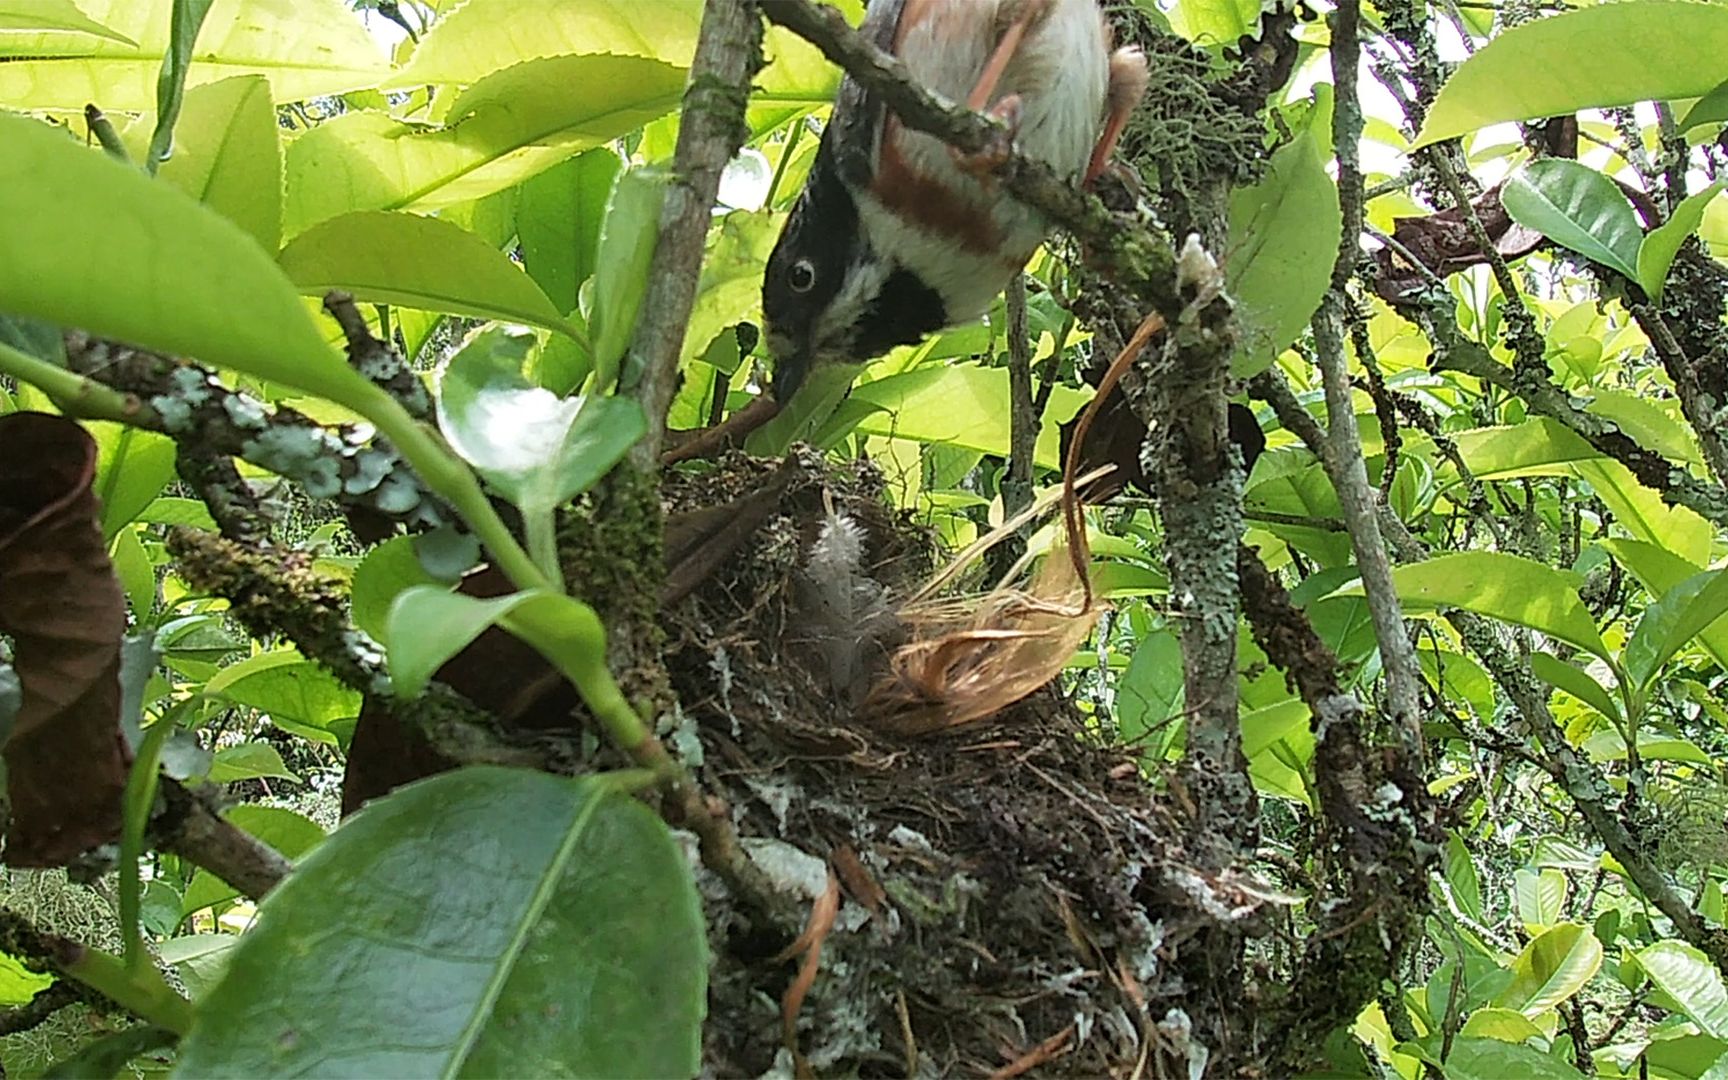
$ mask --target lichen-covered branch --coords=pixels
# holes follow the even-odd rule
[[[280,853],[251,834],[227,821],[201,796],[166,776],[159,785],[165,810],[150,822],[156,848],[179,856],[215,874],[251,900],[259,900],[286,876],[292,865]]]
[[[677,386],[679,361],[698,284],[712,210],[722,171],[749,133],[744,120],[751,80],[762,63],[760,47],[762,28],[753,0],[707,0],[682,111],[671,182],[667,187],[656,247],[621,386],[641,403],[648,422],[648,433],[632,450],[630,460],[639,473],[650,474],[657,468],[664,438],[665,418]]]

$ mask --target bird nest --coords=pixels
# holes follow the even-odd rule
[[[670,562],[701,544],[680,522],[705,535],[730,530],[732,554],[666,612],[668,666],[686,718],[700,743],[700,783],[729,813],[754,861],[812,912],[809,926],[761,926],[714,880],[703,881],[715,952],[705,1059],[714,1075],[758,1075],[769,1071],[857,1075],[1186,1075],[1204,1060],[1182,1008],[1211,1007],[1175,956],[1179,945],[1217,918],[1217,895],[1182,863],[1181,828],[1154,800],[1133,751],[1106,743],[1058,688],[1046,687],[986,719],[918,738],[894,735],[860,716],[857,685],[881,677],[897,630],[893,618],[856,633],[852,653],[836,658],[836,630],[810,579],[822,539],[841,527],[855,543],[858,608],[891,607],[930,575],[937,555],[929,532],[887,506],[880,474],[867,462],[828,463],[811,454],[780,464],[734,455],[667,478]],[[859,624],[883,622],[873,609]]]

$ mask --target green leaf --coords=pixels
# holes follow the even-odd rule
[[[1009,451],[1010,419],[1007,370],[966,363],[929,365],[856,387],[851,398],[880,409],[858,422],[858,431],[921,442],[942,443],[1006,457]],[[1034,456],[1040,467],[1055,468],[1060,465],[1058,425],[1077,413],[1091,394],[1058,386],[1052,393]]]
[[[1241,315],[1242,343],[1232,363],[1232,375],[1243,379],[1265,370],[1295,340],[1311,319],[1327,289],[1339,247],[1341,222],[1337,191],[1311,133],[1303,132],[1273,154],[1266,176],[1256,184],[1235,190],[1230,197],[1226,268],[1227,288]]]
[[[1574,475],[1589,484],[1608,509],[1614,520],[1636,539],[1653,543],[1683,558],[1696,562],[1708,559],[1715,531],[1710,523],[1689,508],[1664,504],[1659,494],[1638,482],[1625,465],[1609,459],[1576,462],[1571,468]]]
[[[1422,611],[1448,606],[1460,608],[1533,629],[1579,647],[1599,657],[1610,659],[1610,652],[1602,640],[1569,575],[1532,560],[1496,552],[1476,551],[1445,555],[1424,562],[1403,565],[1393,569],[1394,584],[1407,609]]]
[[[1522,1013],[1514,1010],[1491,1007],[1485,1007],[1471,1012],[1458,1034],[1467,1039],[1492,1039],[1504,1043],[1521,1043],[1530,1038],[1542,1036],[1542,1030]]]
[[[1714,763],[1709,754],[1688,740],[1665,735],[1642,727],[1636,734],[1640,756],[1647,761],[1677,761],[1709,766]],[[1584,740],[1581,747],[1594,762],[1625,761],[1629,756],[1625,739],[1621,733],[1611,730],[1600,730]]]
[[[707,960],[702,915],[685,857],[660,821],[643,806],[611,793],[604,778],[573,779],[482,766],[443,774],[373,801],[316,850],[262,903],[258,925],[239,940],[222,983],[200,1001],[178,1065],[186,1075],[464,1075],[689,1076],[700,1068],[700,1029],[705,1006]]]
[[[1579,435],[1558,422],[1545,418],[1536,418],[1518,424],[1474,429],[1457,433],[1453,438],[1462,458],[1478,479],[1507,479],[1530,475],[1566,475],[1569,470],[1557,467],[1573,462],[1597,459],[1601,454]]]
[[[231,934],[194,934],[171,938],[159,944],[159,955],[164,962],[173,965],[193,1000],[197,1001],[215,984],[226,969],[229,953],[240,939]]]
[[[453,105],[446,126],[431,130],[375,112],[351,112],[319,125],[290,143],[286,156],[285,232],[291,236],[322,220],[355,210],[429,210],[467,202],[509,188],[580,152],[609,142],[676,108],[681,98],[686,70],[654,60],[627,56],[556,56],[530,61],[491,75],[469,88]]]
[[[1647,592],[1657,598],[1702,571],[1702,567],[1656,543],[1622,538],[1611,538],[1601,543],[1604,549],[1629,570]],[[1720,667],[1728,668],[1728,626],[1718,626],[1713,624],[1698,635],[1701,644]]]
[[[1721,124],[1728,120],[1728,80],[1725,80],[1693,104],[1679,124],[1679,130],[1683,132],[1702,125]]]
[[[256,239],[267,252],[276,252],[281,242],[282,167],[277,118],[268,82],[260,76],[239,76],[189,90],[176,128],[173,153],[161,166],[157,176],[226,217]]]
[[[1462,911],[1473,920],[1480,921],[1482,917],[1481,887],[1472,856],[1459,835],[1454,831],[1449,835],[1444,856],[1444,875],[1453,895]]]
[[[295,649],[284,649],[255,655],[225,668],[205,684],[206,695],[219,696],[267,714],[274,724],[296,734],[332,745],[341,745],[345,740],[333,732],[358,716],[362,695],[338,680],[321,665],[303,659]]]
[[[1551,868],[1538,869],[1520,868],[1513,873],[1514,907],[1528,934],[1536,935],[1557,923],[1563,911],[1568,888],[1567,879],[1561,871]]]
[[[31,971],[23,966],[20,960],[8,954],[0,953],[0,1006],[16,1006],[28,1003],[35,994],[51,985],[55,980],[53,975]]]
[[[1676,652],[1704,630],[1728,614],[1728,571],[1710,570],[1696,575],[1666,591],[1657,602],[1648,606],[1622,655],[1622,663],[1636,686],[1645,687],[1659,674],[1662,667]]]
[[[341,93],[373,85],[390,70],[382,49],[341,0],[296,0],[292,3],[260,3],[255,0],[217,0],[199,37],[196,57],[187,75],[187,86],[197,86],[241,74],[260,74],[269,80],[275,100],[285,102]],[[0,65],[0,99],[15,109],[80,110],[91,101],[112,113],[155,109],[157,81],[168,48],[173,0],[79,0],[84,13],[111,32],[98,41],[56,32],[7,35],[8,62]]]
[[[1450,1080],[1505,1080],[1514,1076],[1521,1080],[1584,1080],[1583,1075],[1575,1068],[1558,1058],[1530,1046],[1494,1038],[1474,1038],[1461,1036],[1453,1041],[1451,1054],[1445,1060],[1443,1074]]]
[[[701,0],[657,0],[649,5],[636,0],[585,0],[577,5],[546,4],[538,0],[471,0],[441,14],[414,52],[408,64],[381,85],[382,90],[406,88],[425,83],[473,84],[493,73],[528,60],[565,55],[608,54],[644,57],[687,68],[693,56],[702,13]],[[533,34],[523,34],[523,27],[532,26]]]
[[[1672,939],[1655,942],[1636,953],[1638,961],[1658,987],[1705,1033],[1717,1039],[1728,1039],[1728,995],[1719,972],[1701,951],[1688,944]]]
[[[444,220],[411,214],[361,210],[326,220],[298,235],[280,254],[278,263],[303,294],[321,296],[334,288],[349,292],[359,300],[538,326],[575,336],[579,334],[538,287],[510,258],[478,237]]]
[[[373,548],[356,568],[351,585],[352,618],[356,626],[376,640],[383,640],[389,609],[396,596],[411,586],[436,584],[439,580],[424,568],[416,551],[416,538],[409,536],[397,536]]]
[[[86,423],[85,428],[96,441],[99,455],[94,489],[101,503],[101,522],[104,538],[112,540],[124,526],[135,520],[175,477],[175,442],[166,436],[115,423]]]
[[[1728,11],[1716,5],[1637,0],[1625,3],[1601,5],[1537,20],[1505,31],[1465,61],[1449,78],[1431,109],[1414,145],[1421,147],[1498,122],[1551,116],[1590,108],[1631,104],[1641,101],[1703,97],[1721,81],[1720,57],[1728,52]]]
[[[669,176],[651,168],[631,168],[617,175],[600,230],[589,320],[593,360],[592,388],[604,393],[618,377],[621,362],[632,336],[658,236],[661,211]]]
[[[593,275],[597,264],[600,229],[607,203],[622,162],[610,148],[601,147],[579,155],[522,183],[516,218],[525,269],[561,313],[577,311],[580,286]],[[469,3],[456,12],[477,6]],[[557,7],[547,11],[568,10]]]
[[[153,1025],[145,1024],[103,1034],[85,1043],[71,1056],[58,1060],[42,1074],[44,1080],[82,1080],[89,1077],[111,1077],[133,1075],[127,1064],[139,1056],[165,1050],[173,1046],[177,1037],[173,1032]]]
[[[1639,252],[1644,238],[1630,201],[1614,182],[1595,170],[1567,159],[1545,159],[1531,163],[1508,180],[1502,190],[1502,204],[1513,221],[1537,231],[1561,245],[1637,281]]]
[[[155,605],[155,570],[140,540],[136,529],[123,528],[116,534],[110,549],[110,557],[116,577],[120,581],[135,619],[141,621],[150,615]]]
[[[1593,397],[1587,408],[1590,413],[1606,417],[1642,447],[1656,452],[1673,461],[1689,464],[1703,464],[1694,436],[1686,424],[1660,402],[1648,396],[1607,388],[1597,387],[1592,390]]]
[[[1606,718],[1616,723],[1623,722],[1622,712],[1606,689],[1585,671],[1548,653],[1538,652],[1530,656],[1531,672],[1542,680],[1584,702]]]
[[[146,171],[153,176],[169,154],[173,143],[173,132],[184,100],[188,70],[192,62],[196,40],[211,6],[212,0],[173,0],[168,41],[157,82],[156,105],[156,121],[145,160]]]
[[[1728,185],[1728,180],[1718,180],[1703,190],[1690,195],[1677,206],[1666,221],[1645,237],[1638,251],[1636,280],[1652,299],[1661,300],[1668,272],[1684,240],[1699,229],[1707,204]]]
[[[1499,997],[1498,1004],[1516,1009],[1532,1019],[1570,998],[1585,986],[1600,967],[1603,953],[1602,946],[1588,927],[1572,923],[1561,923],[1542,933],[1521,951],[1512,964],[1513,981]]]
[[[736,211],[726,215],[718,229],[712,230],[682,351],[682,363],[701,357],[716,339],[740,322],[761,323],[760,307],[762,272],[779,234],[785,216],[773,213]]]
[[[289,860],[299,860],[325,839],[325,830],[312,820],[285,808],[241,803],[225,810],[222,816],[231,823],[262,842]],[[205,908],[240,896],[239,891],[211,872],[200,868],[194,874],[181,901],[179,914],[182,919]]]
[[[0,4],[0,28],[7,31],[26,30],[64,31],[94,35],[129,46],[137,45],[133,40],[91,19],[80,10],[72,0],[3,0]]]
[[[274,746],[265,742],[254,741],[218,749],[213,758],[207,779],[214,783],[229,783],[241,780],[264,778],[277,778],[298,781],[299,777],[287,768]]]
[[[1254,0],[1179,0],[1171,16],[1171,28],[1180,36],[1199,45],[1234,46],[1244,35],[1257,35],[1261,8]]]
[[[1116,720],[1125,745],[1158,747],[1175,731],[1164,728],[1179,713],[1184,687],[1179,642],[1173,633],[1166,630],[1148,634],[1136,644],[1128,666],[1116,685]]]
[[[438,412],[440,426],[456,451],[528,515],[560,505],[586,490],[616,464],[647,429],[640,407],[633,399],[595,396],[559,398],[523,377],[521,365],[531,343],[530,337],[497,327],[478,332],[445,367],[439,381]]]
[[[181,194],[39,122],[0,115],[0,219],[8,223],[0,238],[0,311],[44,319],[168,354],[191,356],[342,402],[371,399],[379,393],[328,344],[289,282],[253,238],[232,223]]]

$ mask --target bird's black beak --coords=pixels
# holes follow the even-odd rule
[[[789,403],[808,373],[811,365],[811,353],[807,348],[794,348],[775,354],[772,387],[773,398],[783,406]]]

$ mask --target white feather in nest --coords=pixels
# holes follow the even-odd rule
[[[817,648],[825,661],[833,694],[848,706],[860,703],[869,687],[872,667],[871,658],[883,651],[882,639],[894,630],[898,622],[889,606],[886,589],[863,569],[865,539],[864,529],[825,498],[826,516],[798,577],[798,597],[803,617],[800,638]]]

